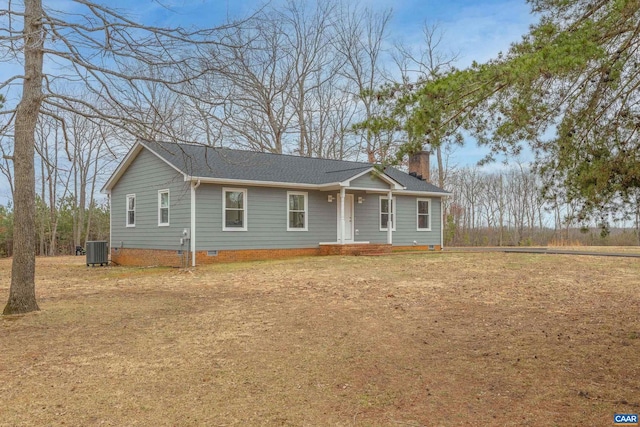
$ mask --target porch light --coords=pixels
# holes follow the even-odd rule
[[[327,200],[329,203],[333,202],[334,198],[333,195],[328,195]]]
[[[362,204],[364,202],[364,198],[361,196],[359,196],[357,200],[358,204]]]

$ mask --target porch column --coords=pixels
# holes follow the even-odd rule
[[[387,235],[387,242],[388,244],[392,244],[392,233],[393,225],[395,218],[394,219],[395,213],[396,208],[392,206],[392,193],[393,192],[389,191],[387,196],[388,198],[388,212]],[[393,215],[392,217],[392,213],[393,211]]]
[[[339,243],[344,244],[345,228],[345,200],[346,192],[344,187],[343,186],[340,190],[340,236]]]

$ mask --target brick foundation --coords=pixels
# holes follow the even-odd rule
[[[316,256],[320,254],[320,248],[294,248],[290,249],[264,249],[242,250],[220,250],[216,256],[209,256],[207,251],[196,251],[196,265],[225,262],[250,261],[287,258],[303,256]]]
[[[392,249],[393,252],[406,252],[433,251],[440,251],[442,250],[440,245],[433,245],[433,246],[432,250],[428,245],[412,246],[394,246]]]
[[[383,255],[391,253],[391,245],[385,244],[359,244],[335,245],[321,245],[320,250],[320,255],[356,255],[354,256],[363,255]]]
[[[136,266],[162,266],[179,267],[185,263],[186,258],[183,259],[183,255],[179,255],[175,250],[136,249],[132,248],[111,248],[111,262],[117,265]]]
[[[248,261],[289,258],[303,256],[315,256],[320,255],[320,248],[295,248],[291,249],[266,249],[244,250],[221,250],[215,255],[207,251],[196,251],[196,265],[229,262]],[[185,265],[186,255],[180,255],[174,250],[137,249],[129,248],[111,248],[111,261],[115,264],[129,266],[153,266],[157,265],[161,266],[180,267]],[[191,265],[190,257],[187,265]],[[192,256],[189,252],[188,257]]]
[[[212,252],[202,251],[196,251],[196,265],[232,262],[290,258],[302,256],[335,255],[386,255],[392,252],[413,251],[429,251],[429,246],[393,246],[386,244],[350,244],[348,245],[323,245],[317,248],[269,249],[235,250],[219,250],[215,256]],[[174,250],[137,249],[131,248],[111,248],[111,261],[115,264],[129,266],[161,266],[180,267],[185,265],[190,254],[179,254]],[[440,245],[435,245],[433,250],[441,250]],[[189,257],[188,263],[190,267],[191,261]]]

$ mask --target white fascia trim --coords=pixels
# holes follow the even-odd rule
[[[179,168],[172,164],[163,157],[160,155],[155,151],[147,146],[144,142],[140,141],[139,144],[142,144],[141,145],[152,153],[166,164],[183,176],[186,178],[186,174],[181,170]]]
[[[224,185],[263,187],[270,187],[302,189],[329,191],[337,190],[343,186],[342,183],[338,182],[323,184],[311,184],[268,181],[261,181],[234,179],[225,179],[205,177],[201,177],[184,175],[184,181],[188,181]],[[421,196],[426,197],[446,197],[453,196],[453,193],[428,192],[401,190],[393,190],[395,195]],[[376,189],[357,187],[353,187],[345,186],[352,191],[363,191],[374,194],[387,194],[389,190],[383,189]]]
[[[133,147],[132,147],[101,189],[100,192],[104,194],[109,192],[122,175],[126,170],[133,160],[142,149],[143,148],[140,142],[136,142]]]
[[[185,177],[185,182],[187,177],[184,172],[169,162],[149,147],[143,141],[138,140],[130,150],[99,192],[103,193],[103,194],[112,189],[113,187],[124,173],[143,148],[147,149],[159,159]]]
[[[328,190],[339,186],[339,183],[317,184],[292,183],[288,182],[260,181],[237,179],[228,179],[212,178],[191,176],[185,175],[185,181],[200,181],[204,183],[225,185],[240,186],[265,187],[294,188],[305,189]]]
[[[397,195],[411,196],[424,197],[436,197],[438,198],[452,196],[454,193],[444,193],[428,192],[410,191],[406,191],[401,190],[397,191],[393,191],[394,196]],[[388,190],[378,189],[352,188],[348,188],[351,190],[364,191],[369,194],[386,195],[388,192]]]
[[[394,195],[406,195],[410,196],[429,197],[446,197],[453,196],[453,193],[430,192],[410,191],[405,191],[399,190],[401,191],[394,192]]]
[[[393,188],[385,189],[376,189],[361,187],[346,187],[348,190],[353,191],[360,191],[373,194],[388,194],[389,191],[392,191],[395,195],[398,191],[394,189]]]
[[[340,183],[340,187],[350,187],[350,182],[371,172],[375,172],[379,178],[388,184],[392,185],[394,190],[401,190],[406,188],[396,181],[394,180],[383,172],[381,172],[375,168],[372,167],[360,173],[359,173]]]

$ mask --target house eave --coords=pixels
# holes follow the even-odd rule
[[[340,183],[315,184],[303,183],[268,181],[263,181],[239,179],[218,178],[191,176],[185,175],[184,181],[199,181],[203,183],[226,185],[245,186],[266,187],[289,188],[324,190],[330,190],[334,188],[339,188]]]
[[[111,175],[100,191],[103,194],[108,194],[136,157],[142,149],[143,147],[139,141],[137,141],[128,152],[123,160],[116,169]]]
[[[102,188],[100,192],[104,194],[109,194],[113,188],[143,148],[148,150],[167,165],[183,176],[185,182],[198,182],[224,185],[270,187],[330,191],[339,190],[343,188],[353,191],[364,191],[372,193],[386,193],[390,190],[396,194],[430,197],[448,197],[454,195],[451,193],[408,190],[403,185],[386,174],[372,167],[358,173],[345,180],[320,184],[274,181],[262,181],[246,179],[237,179],[195,176],[189,175],[166,159],[143,141],[138,140],[132,147]],[[379,178],[391,187],[387,189],[378,189],[358,186],[353,188],[350,182],[369,173],[376,173]]]
[[[291,182],[263,181],[236,179],[226,179],[206,177],[191,176],[185,175],[184,180],[188,182],[198,182],[212,184],[241,186],[264,187],[289,188],[329,191],[338,190],[343,187],[352,191],[364,191],[370,193],[375,193],[386,194],[390,190],[384,189],[378,189],[363,187],[350,187],[342,182],[338,182],[322,184],[296,183]],[[391,189],[395,194],[431,197],[445,197],[452,196],[452,193],[442,192],[414,191],[406,190],[404,186],[399,189]]]
[[[402,191],[398,191],[394,192],[394,194],[411,196],[416,196],[437,197],[448,197],[453,196],[453,193],[445,192],[434,192],[424,191],[404,190],[400,190]]]
[[[401,190],[407,188],[383,172],[381,172],[374,167],[371,167],[341,182],[339,186],[350,188],[351,186],[351,181],[361,177],[369,173],[375,173],[378,178],[384,182],[390,185],[392,190]]]
[[[157,153],[154,149],[150,148],[145,142],[141,141],[139,143],[145,148],[148,150],[170,167],[180,174],[186,177],[187,176],[184,171],[181,170],[181,169],[170,162],[161,155]]]
[[[141,152],[143,148],[148,150],[159,159],[182,175],[186,177],[183,171],[182,171],[174,165],[167,161],[164,157],[160,155],[141,140],[137,140],[125,157],[101,189],[100,192],[104,194],[110,193],[111,190],[126,171],[137,156]]]

